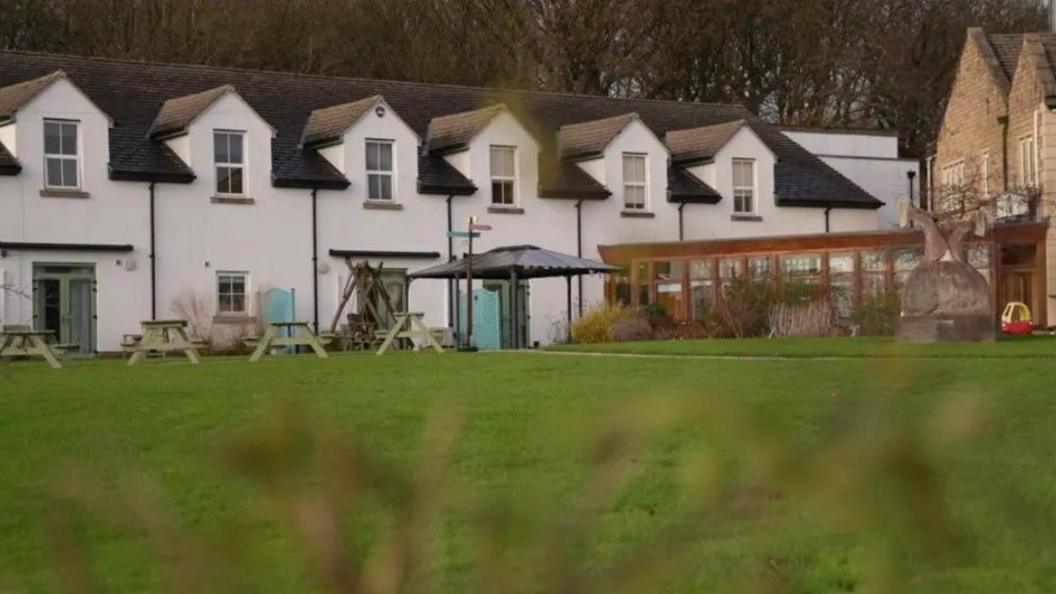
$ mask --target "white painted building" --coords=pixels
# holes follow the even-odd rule
[[[523,243],[597,259],[599,245],[877,229],[879,201],[741,107],[482,89],[0,52],[0,279],[20,292],[0,297],[0,322],[56,330],[61,342],[81,344],[83,352],[118,351],[123,335],[138,333],[140,320],[185,317],[195,309],[219,341],[246,335],[264,318],[261,295],[270,288],[293,289],[297,317],[329,328],[347,272],[346,258],[382,264],[399,307],[424,312],[429,326],[451,326],[453,305],[447,281],[416,280],[407,287],[406,274],[461,255],[465,246],[448,238],[447,231],[463,229],[471,215],[494,227],[476,242],[477,251]],[[559,279],[531,281],[526,301],[527,345],[564,336],[565,282]],[[603,279],[588,276],[574,298],[589,305],[603,300]]]
[[[899,227],[898,202],[908,198],[911,186],[915,205],[920,203],[919,160],[899,157],[897,131],[811,128],[782,128],[785,134],[837,171],[853,181],[885,205],[878,212],[882,230]]]

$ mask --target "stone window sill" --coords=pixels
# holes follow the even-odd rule
[[[655,213],[644,211],[624,210],[620,212],[621,217],[632,218],[655,218]]]
[[[256,317],[244,314],[218,314],[213,317],[212,321],[214,324],[233,325],[242,325],[251,324],[256,322]]]
[[[255,203],[254,199],[250,197],[238,196],[211,196],[211,202],[217,204],[251,205]]]
[[[757,215],[735,214],[731,216],[731,221],[740,222],[763,222],[763,217]]]
[[[368,200],[363,203],[363,209],[386,210],[391,210],[398,211],[403,209],[403,205],[398,203],[385,201],[376,201]]]
[[[39,196],[49,198],[65,198],[86,199],[90,197],[90,193],[80,190],[58,189],[52,189],[47,188],[40,190]]]
[[[523,208],[506,206],[493,206],[488,206],[488,212],[494,214],[524,214],[525,210]]]

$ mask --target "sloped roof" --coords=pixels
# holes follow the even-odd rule
[[[1023,34],[987,34],[986,38],[997,59],[998,63],[1008,80],[1012,80],[1018,62],[1020,51],[1022,47],[1023,38]]]
[[[620,269],[615,266],[529,245],[516,245],[496,248],[483,253],[472,255],[473,277],[483,279],[507,279],[511,277],[511,272],[515,270],[519,279],[573,276],[588,274],[614,272]],[[465,274],[466,265],[463,259],[438,265],[410,274],[410,278],[462,278]]]
[[[161,179],[187,177],[190,172],[164,144],[147,137],[160,105],[167,100],[230,84],[276,132],[272,140],[272,170],[275,185],[298,185],[325,178],[339,188],[348,183],[315,152],[300,145],[306,121],[313,110],[380,95],[420,137],[427,138],[430,122],[439,117],[472,111],[504,102],[515,107],[517,118],[540,138],[555,138],[560,127],[635,112],[652,132],[662,139],[668,132],[744,120],[777,156],[776,184],[780,199],[806,201],[819,206],[846,202],[862,208],[877,208],[881,203],[780,132],[740,105],[633,99],[545,92],[507,91],[447,85],[357,79],[92,58],[9,51],[0,51],[0,87],[22,83],[60,70],[117,123],[109,130],[111,176],[116,179]],[[443,163],[427,161],[419,170],[444,169]],[[431,187],[437,193],[445,193],[449,188]]]
[[[476,192],[477,188],[472,181],[465,177],[456,168],[446,161],[443,156],[426,152],[419,157],[418,180],[419,193],[430,194],[470,195]]]
[[[58,70],[37,78],[13,84],[0,88],[0,121],[12,119],[18,111],[40,93],[56,81],[67,76],[64,71]]]
[[[185,96],[168,99],[163,103],[152,123],[149,135],[153,138],[159,138],[185,132],[194,120],[226,94],[235,92],[235,88],[231,85],[224,85]]]
[[[602,200],[609,197],[611,193],[608,189],[583,170],[575,163],[545,155],[540,161],[539,197],[544,198],[552,198]]]
[[[708,160],[713,158],[726,143],[743,127],[747,125],[746,121],[742,119],[719,124],[684,130],[677,130],[669,131],[665,137],[665,143],[671,153],[673,160],[679,162]]]
[[[629,123],[640,117],[634,112],[601,119],[562,126],[558,132],[558,151],[562,159],[576,159],[595,156],[602,154],[606,148],[626,127]]]
[[[0,145],[0,175],[17,175],[21,170],[21,165],[17,160],[1,142]]]
[[[374,95],[360,100],[314,110],[310,114],[306,125],[302,142],[304,146],[313,146],[338,140],[365,114],[383,100],[380,96]]]
[[[671,163],[668,169],[668,201],[675,203],[702,204],[715,204],[721,201],[721,195],[702,180],[684,168]]]
[[[508,110],[505,104],[500,103],[478,109],[436,117],[430,121],[428,129],[428,150],[435,152],[443,152],[466,146],[498,113]]]

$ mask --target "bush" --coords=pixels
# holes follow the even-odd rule
[[[610,334],[612,340],[617,342],[640,341],[653,339],[655,335],[653,326],[650,324],[649,319],[641,316],[629,316],[618,320],[614,323],[611,329]]]
[[[901,310],[900,297],[896,294],[883,295],[863,295],[860,305],[855,313],[854,321],[860,335],[869,336],[890,336],[895,334],[896,329]]]
[[[572,338],[575,342],[588,344],[595,343],[609,342],[613,340],[612,330],[616,323],[631,316],[632,312],[626,308],[619,306],[606,304],[593,308],[577,320],[573,321],[571,329]]]
[[[749,278],[739,278],[731,281],[721,289],[721,294],[712,307],[710,313],[701,320],[708,328],[712,329],[714,337],[733,338],[742,338],[768,336],[772,331],[771,314],[774,308],[779,305],[794,306],[806,304],[827,299],[825,287],[808,283],[787,281],[775,286],[771,281]]]

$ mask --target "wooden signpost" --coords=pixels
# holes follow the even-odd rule
[[[465,259],[467,291],[467,314],[466,335],[464,343],[459,346],[458,350],[466,352],[472,352],[477,350],[472,344],[473,312],[472,267],[473,247],[473,239],[480,237],[480,231],[490,231],[492,226],[477,223],[475,215],[469,218],[466,231],[451,231],[447,233],[449,237],[468,239],[468,254]]]

